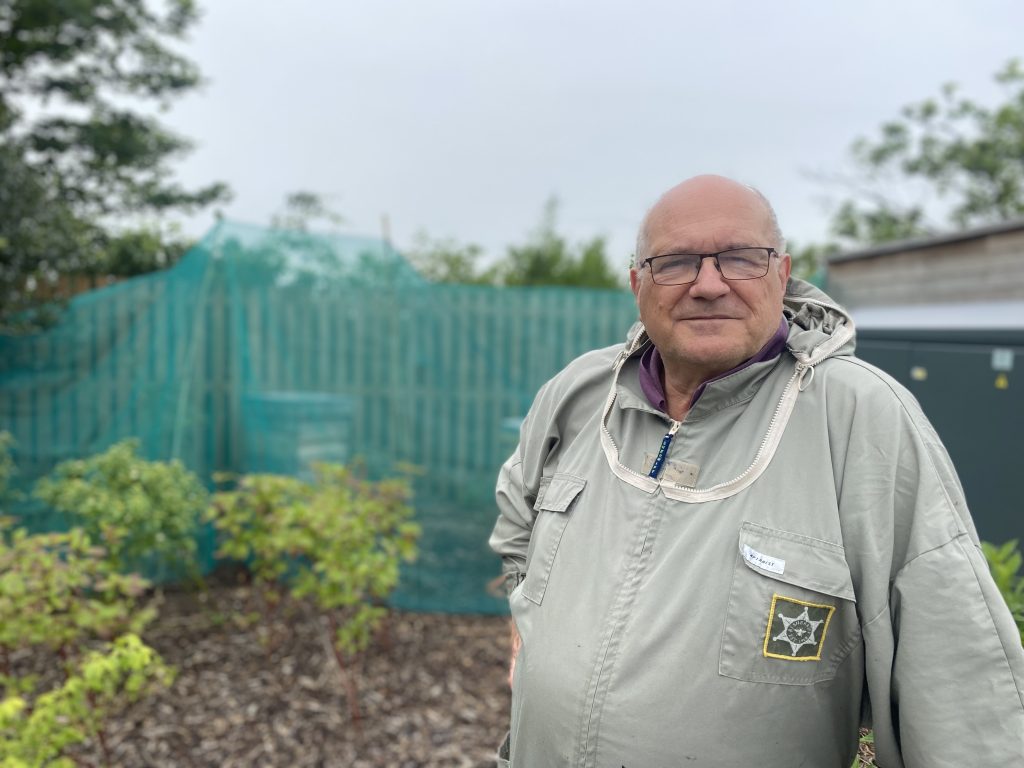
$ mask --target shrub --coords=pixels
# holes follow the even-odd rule
[[[293,599],[311,601],[327,620],[337,664],[344,670],[344,656],[360,653],[367,647],[386,612],[384,601],[397,585],[401,561],[415,558],[419,527],[413,523],[409,484],[405,478],[372,482],[360,477],[346,466],[323,464],[314,465],[315,480],[310,484],[295,478],[272,475],[243,476],[234,490],[215,494],[208,515],[221,536],[219,555],[248,563],[256,585],[275,602],[278,585],[284,586]],[[350,704],[355,718],[354,689],[350,689]]]
[[[46,647],[63,659],[73,658],[76,648],[91,638],[109,638],[127,631],[138,632],[153,618],[152,610],[138,610],[137,603],[148,583],[136,574],[120,574],[106,558],[104,549],[93,545],[86,534],[77,528],[65,533],[29,534],[24,528],[8,533],[8,525],[0,523],[0,684],[10,673],[8,658],[12,652],[21,648]]]
[[[0,768],[72,767],[77,764],[65,755],[68,748],[91,740],[100,744],[106,763],[110,763],[103,727],[104,721],[129,703],[139,699],[153,686],[170,684],[174,675],[152,649],[147,646],[133,633],[119,638],[102,651],[91,651],[60,687],[31,699],[18,692],[0,699]]]
[[[293,478],[274,475],[243,476],[234,491],[215,494],[208,516],[222,536],[218,555],[247,562],[259,587],[272,588],[283,582],[295,599],[310,598],[319,609],[337,620],[338,630],[334,641],[344,652],[355,653],[366,648],[382,611],[380,606],[397,584],[401,560],[414,560],[419,529],[411,520],[410,491],[405,478],[373,482],[357,477],[347,466],[319,464],[314,467],[315,479],[312,484]]]
[[[151,620],[154,611],[138,609],[138,601],[148,584],[139,575],[121,573],[104,548],[95,544],[81,527],[62,533],[30,533],[23,528],[13,529],[13,519],[0,517],[0,768],[27,768],[78,765],[65,755],[67,749],[91,740],[100,746],[106,765],[110,763],[102,724],[117,708],[142,696],[150,685],[170,683],[171,673],[136,634]],[[18,650],[31,652],[21,656],[40,660],[40,651],[52,654],[60,680],[50,690],[41,690],[39,675],[14,670],[11,659]],[[14,473],[9,436],[0,434],[0,500],[4,495],[6,478]],[[99,650],[86,651],[99,640],[107,640],[127,632]]]
[[[119,569],[137,568],[151,557],[159,564],[176,572],[183,568],[189,576],[198,577],[195,536],[201,516],[209,501],[208,493],[196,476],[177,461],[165,462],[144,460],[137,456],[138,441],[126,439],[102,453],[85,459],[62,462],[36,486],[36,496],[83,526],[90,538],[106,547],[108,559]]]

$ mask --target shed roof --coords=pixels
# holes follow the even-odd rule
[[[898,240],[865,249],[834,254],[828,257],[829,264],[880,257],[897,253],[927,249],[932,247],[982,239],[989,236],[1024,230],[1024,218],[969,229],[929,236]]]

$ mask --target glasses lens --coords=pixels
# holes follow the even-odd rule
[[[696,280],[701,262],[700,256],[689,254],[670,254],[654,258],[650,262],[653,276],[656,283],[664,285],[674,285],[687,283]]]
[[[770,251],[764,248],[743,248],[723,252],[717,257],[722,276],[727,279],[749,279],[761,277],[767,274]]]

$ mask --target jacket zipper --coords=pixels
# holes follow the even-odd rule
[[[668,431],[662,440],[660,449],[650,471],[648,476],[656,479],[660,472],[666,459],[668,451],[674,436],[681,425],[680,421],[673,420],[671,425]]]

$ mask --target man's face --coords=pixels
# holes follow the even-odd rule
[[[705,380],[732,368],[755,354],[775,334],[781,320],[782,300],[790,270],[790,256],[771,257],[768,274],[762,278],[729,281],[722,278],[712,259],[705,259],[695,282],[674,286],[655,285],[648,266],[630,271],[631,284],[643,323],[662,356],[669,374]],[[667,192],[651,212],[647,220],[646,252],[640,258],[670,253],[710,253],[743,246],[775,247],[766,208],[758,196],[745,187],[722,177],[697,177]]]

